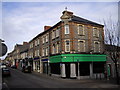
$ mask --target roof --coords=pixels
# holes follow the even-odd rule
[[[86,19],[73,15],[71,19],[72,21],[79,22],[83,23],[88,24],[99,26],[105,26],[92,21]]]
[[[45,33],[51,30],[61,23],[61,21],[59,21],[59,22],[47,30],[43,32],[42,32],[35,37],[31,40],[29,42],[33,41],[34,40]]]

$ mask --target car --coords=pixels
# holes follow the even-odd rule
[[[1,69],[4,68],[6,68],[6,65],[1,65]]]
[[[11,76],[10,70],[7,68],[2,68],[2,74],[3,78],[5,76]]]
[[[16,65],[12,65],[11,68],[16,69],[17,69],[17,66]]]
[[[23,66],[22,68],[22,72],[26,73],[25,72],[31,73],[31,66]]]

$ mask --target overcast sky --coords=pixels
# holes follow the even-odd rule
[[[30,40],[40,33],[44,31],[44,26],[47,25],[53,26],[54,25],[58,22],[60,21],[60,17],[65,9],[66,6],[68,9],[68,11],[72,11],[74,14],[75,15],[85,18],[89,20],[94,21],[98,23],[102,23],[103,19],[107,19],[106,20],[111,16],[113,21],[117,21],[118,13],[118,3],[116,2],[2,2],[2,37],[0,34],[0,38],[4,39],[8,47],[8,52],[12,51],[14,47],[15,44],[22,44],[24,40],[25,41],[29,42]]]

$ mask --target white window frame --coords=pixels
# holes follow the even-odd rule
[[[37,46],[37,40],[35,40],[35,46]]]
[[[48,54],[48,46],[46,49],[46,57]]]
[[[95,41],[94,42],[94,52],[101,52],[100,51],[100,42],[99,41]],[[99,51],[96,51],[96,44],[95,43],[97,42],[98,44],[98,48],[97,46],[98,50]]]
[[[52,49],[52,54],[55,54],[56,53],[55,48],[55,44],[53,44]]]
[[[45,56],[44,52],[44,48],[42,48],[42,56]]]
[[[93,27],[93,36],[95,37],[99,37],[100,33],[99,28],[97,27]],[[96,30],[95,31],[95,29],[96,29]]]
[[[52,39],[54,39],[56,35],[55,36],[56,31],[54,29],[52,32]]]
[[[82,24],[78,24],[77,26],[78,34],[81,35],[85,35],[85,26]],[[83,32],[84,33],[80,34],[80,28],[78,27],[82,26],[83,28]]]
[[[42,43],[44,44],[45,43],[44,38],[44,36],[42,36]]]
[[[38,46],[40,43],[40,39],[38,37],[37,44]]]
[[[69,52],[70,52],[70,41],[71,40],[67,39],[65,41],[65,52]],[[69,49],[68,51],[67,50],[67,46],[66,41],[69,41],[69,47],[68,45]]]
[[[64,27],[65,31],[65,34],[69,34],[70,33],[69,26],[67,23]]]
[[[59,53],[59,43],[57,43],[56,46],[56,53]]]
[[[46,35],[46,42],[48,42],[48,37],[49,37],[47,33]]]
[[[85,40],[80,40],[78,40],[78,50],[79,52],[85,52],[86,50],[86,46],[85,48],[86,45]],[[81,48],[80,41],[82,41],[84,44],[84,49],[85,50],[81,51]]]
[[[58,27],[56,31],[56,37],[59,37],[60,31],[60,27]]]
[[[39,56],[39,50],[37,50],[37,56]]]

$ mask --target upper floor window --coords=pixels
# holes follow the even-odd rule
[[[99,37],[99,29],[95,27],[93,27],[93,36],[98,37]]]
[[[48,34],[46,34],[46,42],[48,42]]]
[[[37,50],[37,56],[39,56],[39,50]]]
[[[85,25],[78,25],[78,34],[81,35],[85,35],[84,26]]]
[[[79,40],[78,43],[78,51],[81,52],[85,52],[85,41],[83,40]]]
[[[31,43],[30,46],[30,48],[33,48],[33,43]]]
[[[52,54],[55,54],[55,44],[53,44],[52,50]]]
[[[59,53],[59,43],[57,43],[56,46],[56,53]]]
[[[94,41],[94,52],[100,52],[100,42],[96,41]]]
[[[56,37],[59,37],[60,28],[57,28],[56,33]]]
[[[65,27],[65,34],[69,34],[69,25],[66,24]]]
[[[42,56],[45,56],[45,52],[43,47],[42,50]]]
[[[66,40],[65,43],[65,52],[70,52],[70,40]]]
[[[38,46],[40,44],[39,40],[38,38],[37,42]]]
[[[42,43],[44,44],[45,43],[44,36],[42,38]]]
[[[56,38],[55,37],[55,30],[53,30],[52,33],[52,39]]]
[[[35,40],[35,46],[37,46],[37,40]]]
[[[46,49],[46,57],[48,54],[48,46]]]

